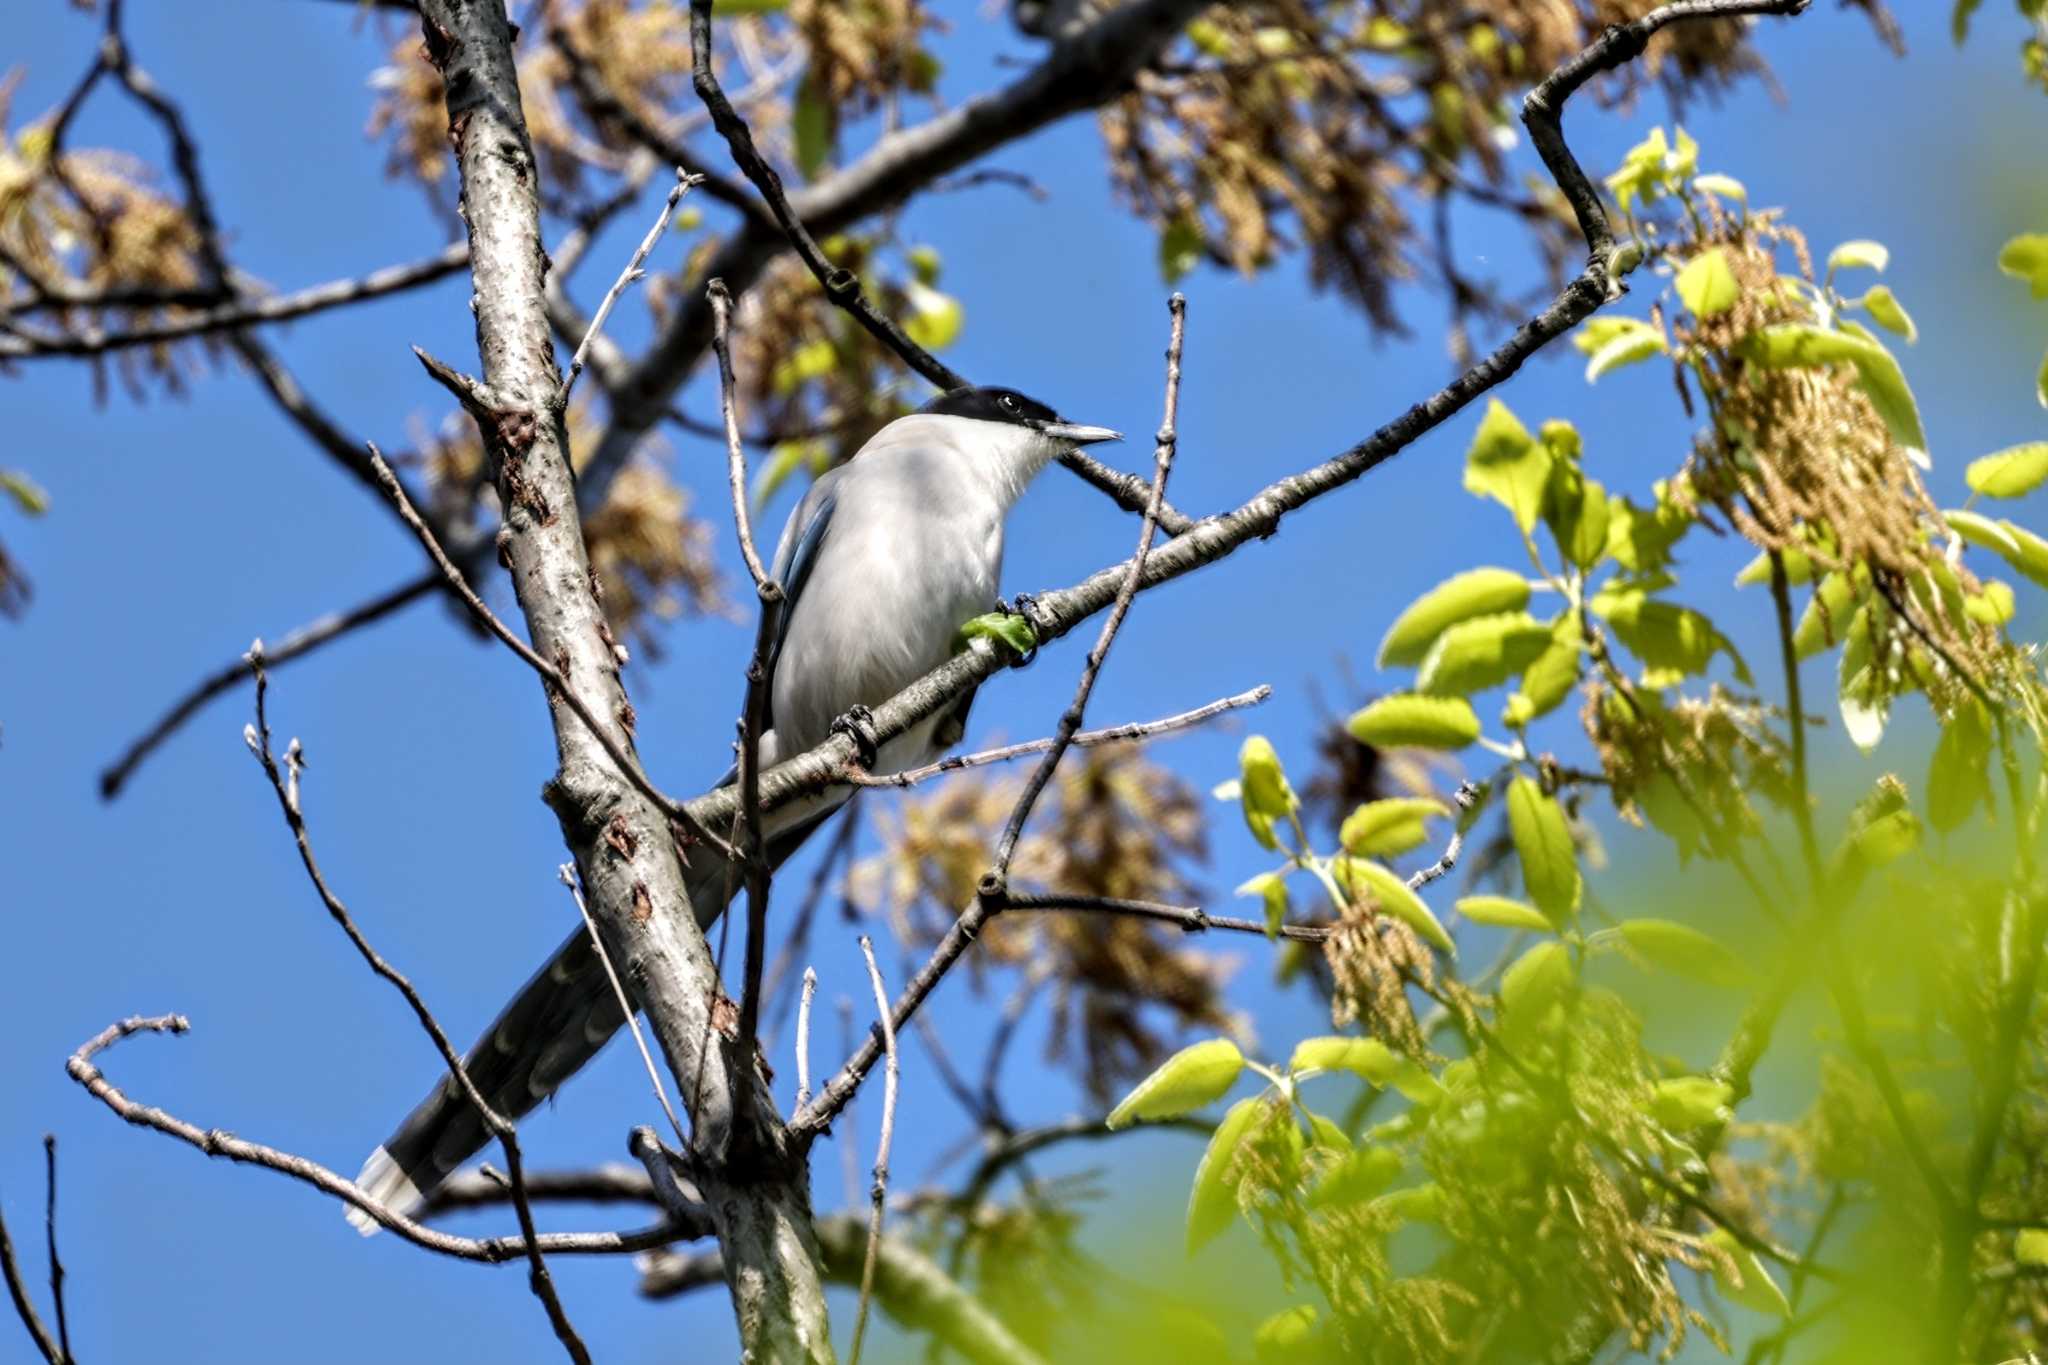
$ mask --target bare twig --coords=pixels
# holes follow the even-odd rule
[[[885,1084],[881,1127],[870,1195],[872,1204],[858,1306],[850,1354],[851,1365],[859,1364],[873,1292],[876,1266],[881,1241],[899,1081],[896,1036],[891,1020],[890,1005],[869,936],[862,934],[858,939],[871,981],[886,1057]]]
[[[352,608],[323,616],[290,632],[275,645],[266,647],[265,666],[274,668],[305,655],[361,627],[382,619],[441,587],[444,580],[439,569],[429,569],[425,574]],[[253,672],[246,652],[203,679],[178,700],[99,777],[100,796],[107,801],[117,797],[138,766],[207,702],[227,691]]]
[[[177,1138],[210,1156],[259,1166],[299,1180],[364,1212],[384,1228],[422,1248],[460,1259],[496,1265],[528,1256],[528,1242],[525,1236],[475,1239],[446,1234],[393,1211],[368,1196],[352,1182],[309,1159],[241,1139],[219,1129],[202,1129],[159,1108],[136,1102],[107,1080],[93,1059],[104,1048],[138,1032],[185,1034],[191,1025],[181,1014],[123,1019],[86,1042],[66,1063],[67,1074],[126,1122]],[[632,1254],[664,1246],[677,1235],[665,1225],[629,1233],[542,1234],[534,1238],[532,1248],[548,1255],[603,1255]]]
[[[747,477],[745,459],[737,421],[735,397],[736,384],[731,360],[729,338],[731,296],[722,279],[713,278],[706,286],[714,317],[713,344],[719,371],[723,430],[728,446],[728,475],[736,529],[744,562],[758,590],[768,582],[768,575],[758,555],[753,536],[746,492]]]
[[[255,723],[245,731],[245,739],[270,782],[309,879],[328,912],[372,971],[392,985],[409,1005],[467,1099],[502,1146],[506,1158],[511,1193],[529,1263],[529,1281],[563,1347],[578,1365],[590,1365],[589,1352],[567,1317],[539,1246],[531,1207],[524,1190],[522,1157],[513,1124],[486,1101],[460,1056],[412,983],[370,945],[341,900],[332,892],[315,857],[301,807],[300,779],[303,765],[301,746],[295,737],[288,746],[282,771],[273,755],[266,709],[267,684],[261,640],[251,645],[250,660],[255,679]]]
[[[626,993],[577,882],[573,863],[563,863],[558,868],[558,877],[568,890],[591,937],[597,956],[602,964],[645,1065],[656,1098],[679,1142],[686,1145],[687,1139],[677,1115],[671,1104],[637,1019],[638,1011]]]
[[[0,1214],[0,1273],[5,1279],[16,1312],[47,1365],[69,1365],[70,1355],[50,1334],[34,1305],[18,1263],[4,1217]]]
[[[561,401],[566,403],[583,368],[591,345],[600,334],[613,307],[626,288],[644,276],[644,264],[670,223],[680,201],[690,188],[703,182],[703,176],[691,174],[679,166],[675,170],[676,182],[667,195],[657,221],[646,234],[621,273],[603,297],[580,344],[576,348],[561,390]]]
[[[1452,870],[1462,854],[1464,836],[1463,819],[1478,800],[1479,789],[1470,781],[1461,781],[1453,795],[1453,801],[1457,811],[1457,824],[1443,852],[1435,862],[1411,875],[1408,880],[1410,890],[1418,890],[1423,886],[1444,876]]]
[[[420,516],[374,442],[369,447],[374,470],[386,494],[430,556],[443,579],[476,618],[545,681],[551,697],[560,698],[583,723],[627,780],[644,796],[691,830],[692,834],[722,852],[728,852],[723,841],[698,824],[685,806],[657,789],[634,758],[568,683],[561,672],[541,657],[502,622],[478,596]]]
[[[810,1094],[810,1030],[811,1012],[818,982],[817,975],[814,968],[807,967],[804,972],[798,1009],[796,1043],[797,1090],[794,1109],[800,1112],[808,1102]]]
[[[1199,907],[1187,907],[1149,901],[1057,893],[1039,894],[1008,893],[1002,898],[1003,911],[1036,912],[1106,913],[1170,924],[1192,934],[1211,930],[1268,935],[1267,925],[1262,921],[1210,914]],[[1326,927],[1282,924],[1275,933],[1278,938],[1317,944],[1326,941],[1332,931]]]
[[[57,1324],[59,1344],[65,1363],[73,1360],[64,1293],[65,1272],[59,1254],[56,1224],[57,1196],[57,1142],[54,1134],[46,1133],[43,1140],[46,1160],[46,1240],[52,1305]]]
[[[1075,734],[1070,741],[1071,748],[1086,748],[1148,738],[1195,726],[1228,711],[1258,705],[1271,696],[1271,686],[1263,685],[1182,713],[1147,722],[1133,722]],[[903,787],[959,770],[993,764],[1050,750],[1055,740],[1049,737],[962,755],[951,755],[925,765],[888,775],[856,774],[850,779],[853,786]]]

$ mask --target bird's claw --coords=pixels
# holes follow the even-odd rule
[[[855,705],[832,722],[830,732],[845,734],[855,745],[857,758],[862,769],[872,770],[877,763],[879,743],[873,727],[873,716],[870,708],[864,705]]]

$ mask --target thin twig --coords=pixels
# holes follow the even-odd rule
[[[637,1020],[637,1011],[625,991],[578,884],[573,863],[563,863],[558,868],[558,877],[568,890],[585,924],[645,1065],[654,1093],[680,1144],[688,1145],[682,1126],[665,1092],[665,1088]]]
[[[65,1272],[59,1254],[56,1224],[57,1196],[57,1142],[54,1134],[46,1133],[43,1139],[46,1159],[46,1237],[50,1287],[53,1307],[63,1359],[67,1364],[73,1360],[64,1293]]]
[[[16,1312],[47,1365],[69,1365],[69,1355],[50,1334],[30,1298],[26,1282],[21,1273],[3,1214],[0,1214],[0,1273],[5,1279]]]
[[[409,1005],[467,1099],[504,1150],[515,1211],[527,1252],[530,1286],[546,1312],[556,1336],[576,1365],[590,1365],[590,1354],[566,1314],[537,1241],[537,1232],[523,1182],[523,1163],[514,1125],[486,1100],[438,1022],[412,983],[370,945],[341,900],[330,888],[315,857],[301,807],[302,748],[295,737],[288,746],[282,770],[273,755],[266,709],[267,684],[261,640],[251,645],[250,661],[255,680],[255,721],[243,736],[270,782],[309,879],[326,909],[372,971],[392,985]]]
[[[806,967],[802,981],[798,1010],[796,1044],[797,1089],[794,1110],[799,1113],[808,1102],[810,1093],[810,1031],[811,1011],[818,983],[817,975],[814,968]]]
[[[706,286],[714,317],[713,345],[719,371],[723,430],[728,446],[728,475],[735,524],[743,559],[758,590],[766,585],[769,577],[756,550],[746,494],[747,471],[737,419],[735,395],[736,384],[730,351],[730,324],[731,296],[722,279],[713,278]]]
[[[106,1047],[138,1032],[185,1034],[191,1025],[181,1014],[123,1019],[86,1042],[66,1061],[67,1074],[124,1121],[176,1138],[211,1156],[259,1166],[301,1181],[364,1212],[385,1229],[422,1248],[460,1259],[493,1264],[526,1258],[529,1244],[524,1236],[478,1239],[454,1236],[426,1226],[375,1201],[352,1182],[309,1159],[242,1139],[220,1129],[202,1129],[153,1106],[138,1103],[110,1083],[92,1059]],[[547,1255],[602,1255],[633,1254],[667,1245],[678,1234],[665,1225],[633,1232],[540,1234],[531,1245]]]
[[[1255,688],[1182,713],[1147,722],[1134,722],[1075,734],[1070,741],[1071,748],[1087,748],[1147,738],[1192,727],[1228,711],[1258,705],[1270,697],[1272,688],[1263,684]],[[851,780],[852,786],[903,787],[959,770],[997,763],[1049,750],[1055,741],[1048,737],[963,755],[952,755],[922,766],[887,775],[857,774]]]
[[[583,723],[628,781],[667,815],[685,825],[693,835],[729,857],[731,853],[725,842],[700,825],[686,807],[661,791],[579,695],[569,687],[563,674],[508,628],[481,600],[424,522],[374,442],[369,447],[373,466],[386,495],[430,556],[441,575],[473,615],[548,685],[550,697],[560,698]]]
[[[1478,800],[1478,789],[1471,781],[1461,781],[1452,798],[1458,813],[1458,822],[1443,852],[1435,862],[1411,875],[1408,880],[1410,890],[1416,890],[1446,875],[1454,868],[1462,853],[1464,837],[1463,819]]]
[[[861,934],[858,941],[868,969],[886,1056],[885,1081],[882,1121],[870,1195],[872,1204],[861,1286],[850,1356],[850,1365],[859,1365],[872,1298],[876,1263],[881,1241],[899,1081],[899,1067],[895,1032],[891,1019],[890,1006],[869,935]]]
[[[1054,892],[1045,894],[1006,893],[1001,904],[1005,912],[1036,912],[1106,913],[1170,924],[1191,934],[1215,930],[1267,936],[1269,931],[1265,921],[1209,914],[1201,908],[1138,900]],[[1307,943],[1326,942],[1332,931],[1329,927],[1282,924],[1275,932],[1276,937]]]
[[[675,169],[676,182],[667,195],[657,221],[649,230],[621,273],[603,297],[581,342],[577,347],[561,389],[561,401],[565,405],[582,370],[590,347],[600,334],[613,307],[626,288],[644,276],[644,264],[670,223],[681,200],[690,188],[702,182],[704,177],[691,174],[678,165]]]

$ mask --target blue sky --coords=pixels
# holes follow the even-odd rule
[[[109,806],[96,797],[96,772],[181,689],[246,646],[417,573],[415,546],[228,366],[194,375],[188,398],[94,404],[85,368],[44,363],[0,380],[0,465],[23,467],[51,493],[51,514],[33,525],[5,512],[4,539],[38,589],[26,621],[0,624],[0,832],[12,948],[0,973],[0,1201],[39,1278],[42,1131],[60,1136],[71,1319],[82,1358],[315,1362],[470,1353],[523,1361],[554,1351],[520,1273],[445,1262],[384,1236],[365,1243],[313,1192],[123,1126],[63,1077],[63,1057],[116,1016],[183,1010],[191,1036],[130,1041],[106,1062],[131,1095],[350,1172],[435,1077],[437,1061],[400,1001],[353,961],[306,886],[266,786],[241,744],[246,692],[213,704]],[[1985,14],[1969,48],[1950,44],[1943,5],[1907,5],[1908,61],[1885,53],[1860,17],[1827,6],[1762,32],[1784,101],[1753,85],[1686,118],[1709,166],[1743,178],[1756,205],[1784,205],[1817,245],[1872,235],[1892,247],[1891,282],[1925,338],[1906,362],[1934,447],[1936,495],[1954,500],[1966,459],[2042,432],[2028,384],[2048,323],[1990,263],[2006,236],[2048,225],[2048,179],[2039,174],[2040,94],[2021,87],[2003,14]],[[275,677],[272,724],[308,748],[307,809],[324,867],[374,943],[413,977],[454,1035],[466,1041],[569,928],[557,827],[537,795],[554,757],[537,691],[523,668],[427,604]],[[1402,604],[1457,569],[1514,554],[1505,519],[1458,489],[1469,415],[1234,557],[1141,599],[1097,688],[1090,718],[1104,723],[1172,712],[1267,681],[1277,695],[1251,722],[1305,770],[1322,695],[1349,703],[1340,657],[1370,679],[1370,648]],[[453,234],[362,136],[383,44],[341,4],[134,2],[128,28],[137,57],[187,108],[237,263],[286,289],[428,254]],[[904,214],[905,238],[935,244],[968,317],[953,365],[1043,396],[1072,417],[1143,434],[1157,425],[1166,312],[1152,235],[1111,203],[1095,128],[1084,118],[1051,129],[994,157],[1052,190],[1044,205],[999,188],[931,197]],[[1435,297],[1404,297],[1413,342],[1375,341],[1355,313],[1309,292],[1291,263],[1251,282],[1208,269],[1192,276],[1176,502],[1193,513],[1219,509],[1357,439],[1448,377]],[[355,430],[390,445],[444,409],[408,346],[467,363],[474,344],[463,279],[271,333],[309,391]],[[675,791],[724,769],[750,627],[713,621],[674,631],[665,660],[629,670],[648,766]],[[1667,385],[1647,367],[1587,389],[1569,354],[1531,365],[1501,393],[1528,421],[1567,416],[1585,432],[1591,473],[1638,497],[1679,459],[1688,432]],[[643,1304],[623,1263],[556,1262],[568,1308],[602,1360],[729,1359],[733,1336],[723,1295]],[[1011,523],[1007,590],[1062,586],[1129,552],[1130,519],[1055,470],[1023,502]],[[651,1118],[638,1057],[615,1047],[523,1130],[534,1168],[622,1160],[626,1126]],[[16,124],[56,103],[90,57],[92,20],[47,2],[10,15],[6,62],[27,64]],[[1185,1138],[1142,1137],[1049,1160],[1051,1171],[1109,1161],[1110,1210],[1172,1215],[1197,1155]],[[983,690],[975,738],[1048,730],[1082,660],[1076,639]],[[911,1044],[895,1170],[909,1185],[961,1131],[961,1118]],[[1274,1052],[1328,1021],[1268,989],[1264,944],[1218,945],[1241,959],[1234,996]],[[955,99],[1035,48],[963,5],[943,43]],[[1603,170],[1667,112],[1657,100],[1606,110],[1584,101],[1566,127],[1586,165]],[[1015,1113],[1030,1120],[1072,1113],[1079,1097],[1027,1037],[1005,1077]],[[1520,288],[1536,278],[1521,242],[1490,217],[1468,217],[1462,264]],[[74,146],[125,145],[161,161],[155,133],[104,91],[77,122]],[[865,995],[852,929],[826,916],[811,952],[826,998]],[[1203,788],[1231,774],[1241,729],[1182,737],[1157,753]],[[932,1008],[967,1056],[1000,1006],[949,980]],[[1739,548],[1699,543],[1687,568],[1697,606],[1724,604]],[[675,469],[709,507],[721,498],[722,452],[678,436]],[[1223,894],[1260,862],[1226,811],[1207,882]],[[651,195],[597,251],[583,288],[597,290],[654,211]],[[815,1158],[820,1207],[840,1202],[839,1153],[827,1144]],[[645,336],[644,312],[629,301],[614,331],[629,345]],[[30,1359],[12,1324],[0,1331],[0,1362]],[[871,1160],[876,1104],[858,1122],[862,1166]],[[1142,441],[1109,453],[1132,469],[1147,458]],[[589,1213],[555,1211],[554,1226],[600,1226]],[[688,243],[668,240],[656,263],[672,269]]]

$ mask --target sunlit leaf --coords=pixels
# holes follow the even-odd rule
[[[1618,332],[1590,355],[1584,374],[1587,383],[1593,383],[1608,373],[1665,352],[1668,346],[1661,331],[1646,324],[1636,323]]]
[[[1204,239],[1200,223],[1188,217],[1177,217],[1170,221],[1161,233],[1158,245],[1158,262],[1163,281],[1168,285],[1174,284],[1187,275],[1202,259]]]
[[[958,338],[964,324],[964,308],[960,301],[913,279],[904,285],[913,309],[904,323],[904,330],[911,340],[928,351],[943,350]]]
[[[1306,1357],[1317,1341],[1318,1309],[1312,1304],[1301,1304],[1275,1314],[1261,1322],[1253,1333],[1254,1352],[1261,1362],[1284,1362]]]
[[[1853,575],[1837,571],[1824,575],[1806,606],[1794,634],[1794,646],[1797,657],[1804,659],[1838,643],[1845,637],[1853,619],[1853,611],[1859,592]]]
[[[47,512],[49,501],[47,493],[24,473],[17,470],[0,470],[0,492],[9,496],[26,515],[41,516]]]
[[[1343,1207],[1363,1202],[1380,1194],[1398,1177],[1403,1167],[1402,1155],[1395,1148],[1376,1144],[1358,1146],[1345,1159],[1331,1167],[1310,1191],[1307,1201],[1310,1208]]]
[[[1388,798],[1360,804],[1345,818],[1338,837],[1346,851],[1363,857],[1388,858],[1410,851],[1427,841],[1426,819],[1443,817],[1449,813],[1441,803],[1431,798]]]
[[[2035,299],[2048,298],[2048,234],[2033,233],[2017,236],[2005,243],[1998,256],[1998,265],[2003,272],[2025,281],[2029,286]]]
[[[1972,491],[1989,497],[2012,498],[2024,496],[2048,479],[2048,441],[2016,445],[1972,461],[1966,468],[1965,479]]]
[[[1261,897],[1268,937],[1276,937],[1280,928],[1285,922],[1289,908],[1289,895],[1284,874],[1275,872],[1258,874],[1237,887],[1235,894],[1240,896],[1255,895]]]
[[[1482,895],[1465,897],[1456,902],[1455,909],[1473,923],[1537,932],[1549,932],[1555,927],[1541,912],[1522,902],[1499,896]]]
[[[1578,909],[1582,886],[1575,848],[1563,813],[1554,798],[1544,793],[1534,779],[1518,775],[1508,787],[1507,806],[1510,831],[1531,901],[1555,926],[1565,926]]]
[[[1809,556],[1795,548],[1780,552],[1787,586],[1797,586],[1811,581],[1814,570],[1813,562]],[[1771,556],[1766,552],[1755,556],[1736,576],[1734,582],[1739,587],[1770,583],[1772,579]]]
[[[1192,1186],[1186,1222],[1186,1251],[1191,1256],[1223,1231],[1235,1220],[1238,1212],[1234,1168],[1238,1148],[1271,1102],[1256,1096],[1233,1104],[1218,1124],[1197,1169]]]
[[[1428,907],[1400,876],[1376,862],[1366,859],[1353,859],[1344,864],[1348,874],[1362,879],[1381,910],[1405,923],[1427,941],[1448,955],[1455,955],[1455,947],[1450,937]]]
[[[1863,752],[1869,753],[1881,739],[1888,717],[1888,699],[1882,672],[1882,664],[1876,654],[1879,618],[1877,602],[1868,599],[1851,621],[1838,667],[1838,706],[1847,736]]]
[[[1750,682],[1748,667],[1734,647],[1703,614],[1634,588],[1600,592],[1590,603],[1592,610],[1606,620],[1616,635],[1645,665],[1645,685],[1658,688],[1672,685],[1684,677],[1704,673],[1715,653],[1727,653],[1739,680]]]
[[[1732,1271],[1719,1257],[1713,1262],[1713,1274],[1719,1291],[1731,1302],[1767,1315],[1790,1317],[1791,1307],[1783,1291],[1769,1275],[1756,1255],[1741,1245],[1728,1230],[1717,1228],[1704,1239],[1722,1251],[1733,1265]]]
[[[1846,268],[1866,268],[1881,272],[1886,269],[1889,259],[1888,249],[1880,243],[1869,240],[1859,239],[1842,243],[1831,252],[1826,263],[1828,272]]]
[[[1734,1092],[1727,1084],[1700,1075],[1661,1080],[1655,1083],[1650,1104],[1650,1113],[1665,1129],[1680,1132],[1728,1122],[1734,1117],[1728,1106]]]
[[[1381,748],[1409,746],[1445,750],[1463,748],[1478,739],[1481,727],[1472,706],[1462,698],[1397,694],[1379,699],[1353,715],[1346,724],[1350,734],[1361,742]]]
[[[1463,484],[1467,491],[1496,500],[1507,507],[1524,533],[1532,529],[1540,512],[1552,457],[1548,448],[1536,441],[1510,410],[1497,399],[1491,400],[1468,451]]]
[[[1926,791],[1929,824],[1944,834],[1960,828],[1980,801],[1988,806],[1992,796],[1989,777],[1992,738],[1988,715],[1976,698],[1967,698],[1957,705],[1945,724],[1932,753]]]
[[[1879,325],[1903,337],[1909,343],[1917,341],[1917,329],[1911,318],[1888,286],[1878,285],[1865,292],[1861,300],[1862,305]]]
[[[1238,1079],[1245,1062],[1236,1044],[1225,1038],[1215,1038],[1191,1045],[1173,1055],[1129,1093],[1108,1115],[1105,1126],[1115,1131],[1138,1120],[1175,1117],[1203,1107],[1222,1097]]]
[[[1504,568],[1484,567],[1463,572],[1429,590],[1409,605],[1393,622],[1380,644],[1377,660],[1379,667],[1419,664],[1443,630],[1469,618],[1523,609],[1530,597],[1530,586],[1526,576]]]
[[[1552,627],[1521,612],[1506,612],[1459,622],[1439,635],[1417,672],[1416,689],[1429,695],[1460,696],[1497,686],[1527,669],[1551,642]]]
[[[1738,179],[1719,173],[1707,173],[1696,176],[1692,183],[1695,190],[1725,199],[1732,199],[1747,204],[1748,196],[1746,188]]]
[[[1744,341],[1742,351],[1751,361],[1769,368],[1801,367],[1848,363],[1858,371],[1858,382],[1895,441],[1909,451],[1924,452],[1928,445],[1916,404],[1895,358],[1871,339],[1803,324],[1780,324],[1762,328]]]
[[[1531,947],[1503,972],[1499,990],[1502,1007],[1509,1015],[1530,1019],[1537,1017],[1570,992],[1576,980],[1576,972],[1569,951],[1563,943],[1547,941]]]
[[[1749,983],[1750,971],[1735,953],[1708,935],[1685,924],[1655,917],[1623,920],[1616,928],[1629,948],[1652,965],[1715,986],[1740,988]]]
[[[1681,300],[1697,318],[1704,319],[1715,317],[1733,307],[1740,295],[1740,287],[1723,249],[1715,246],[1697,255],[1680,270],[1674,282]]]
[[[1576,610],[1562,614],[1554,626],[1550,641],[1523,673],[1518,690],[1510,697],[1502,717],[1509,726],[1518,728],[1553,710],[1571,695],[1578,681],[1580,663],[1584,648],[1582,623]]]

